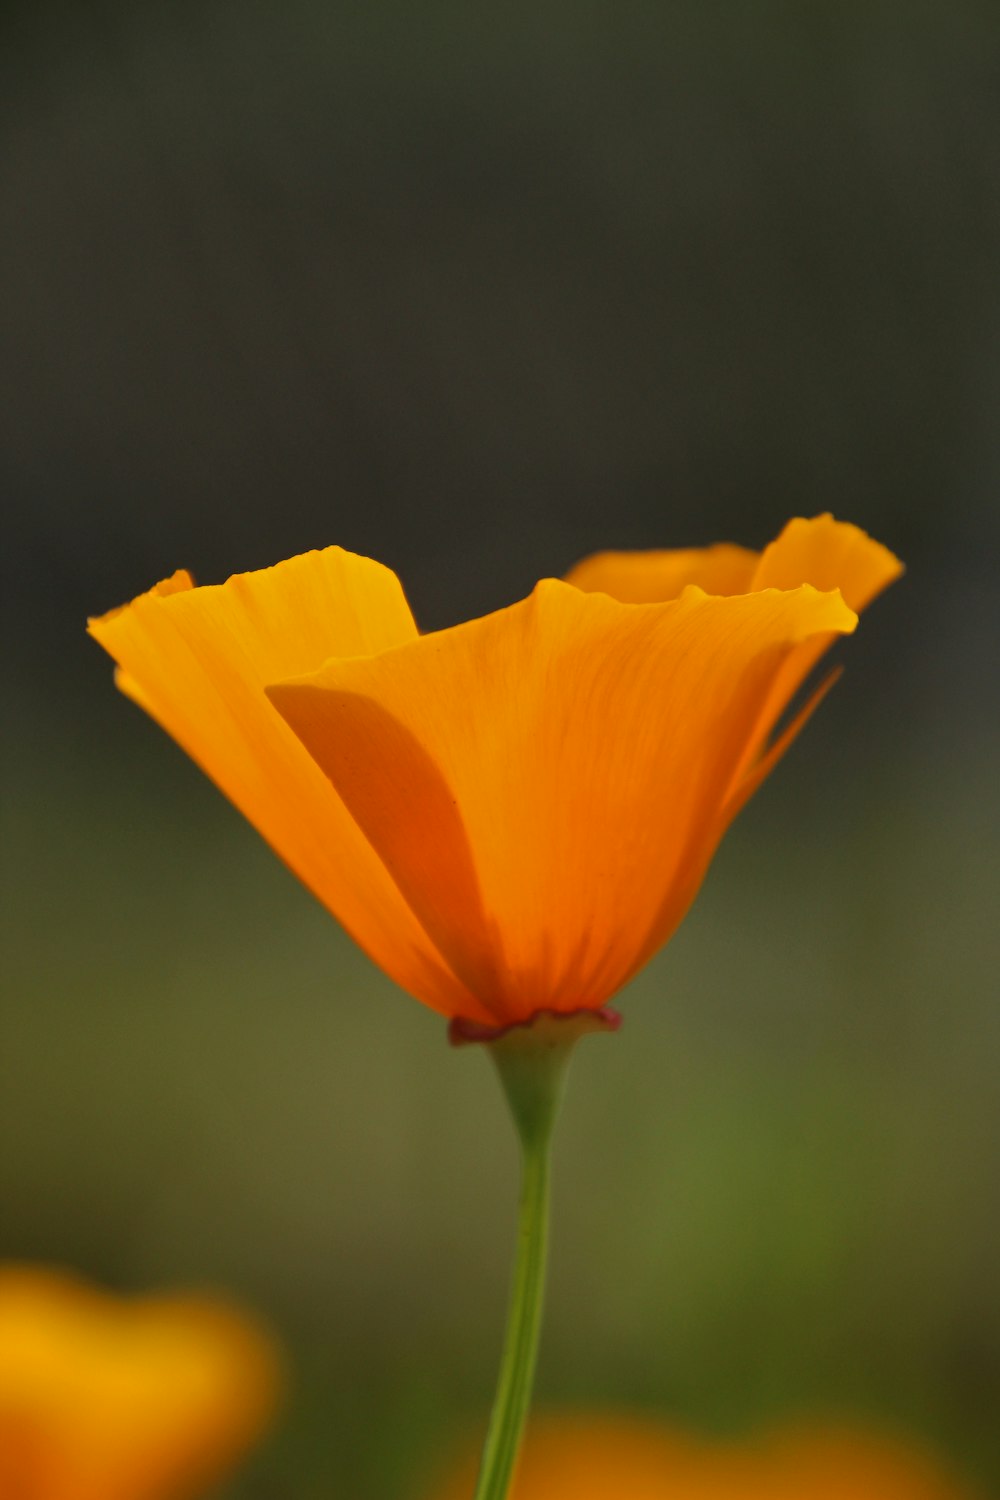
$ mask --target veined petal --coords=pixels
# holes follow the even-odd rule
[[[729,595],[747,592],[759,561],[759,553],[733,544],[721,543],[706,548],[644,551],[608,551],[594,554],[575,564],[566,576],[566,581],[585,592],[603,592],[622,602],[644,604],[662,602],[679,597],[684,588],[693,584],[710,594]]]
[[[857,618],[838,595],[805,588],[722,598],[691,588],[667,605],[634,606],[548,580],[526,602],[365,659],[331,661],[310,676],[268,687],[273,702],[332,781],[432,939],[470,991],[498,1021],[523,1020],[542,1007],[560,1011],[603,1004],[669,934],[672,894],[704,839],[712,838],[730,782],[773,683],[790,652],[813,634],[852,631]]]
[[[446,966],[329,781],[265,697],[264,683],[314,670],[331,655],[364,657],[416,639],[417,631],[397,577],[382,565],[334,547],[300,556],[263,571],[236,576],[221,586],[195,588],[183,572],[127,605],[89,623],[90,631],[119,665],[118,683],[193,757],[372,958],[404,988],[445,1014],[466,1013],[489,1020]]]

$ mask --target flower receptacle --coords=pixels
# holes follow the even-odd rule
[[[562,1099],[568,1060],[578,1040],[588,1033],[618,1030],[622,1018],[607,1006],[598,1010],[582,1009],[569,1013],[538,1011],[526,1022],[499,1028],[489,1028],[459,1019],[451,1023],[448,1036],[453,1045],[484,1044],[495,1065],[523,1144],[548,1138]]]

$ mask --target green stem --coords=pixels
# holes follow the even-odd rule
[[[506,1500],[510,1486],[528,1412],[536,1363],[543,1306],[549,1230],[551,1133],[554,1114],[547,1117],[542,1128],[534,1132],[521,1131],[522,1169],[517,1245],[505,1338],[495,1398],[474,1500]]]
[[[580,1032],[595,1025],[589,1017],[581,1023],[541,1017],[530,1026],[514,1027],[489,1044],[488,1049],[494,1061],[517,1128],[521,1150],[521,1183],[517,1242],[505,1337],[495,1398],[481,1462],[475,1500],[507,1500],[530,1403],[542,1316],[549,1231],[549,1198],[552,1131],[561,1100],[567,1061]]]
[[[582,1009],[565,1015],[540,1010],[528,1022],[497,1030],[459,1019],[452,1022],[449,1035],[454,1044],[484,1043],[493,1059],[517,1129],[521,1148],[521,1184],[517,1243],[506,1329],[496,1393],[485,1442],[474,1500],[507,1500],[529,1409],[542,1316],[549,1231],[549,1194],[552,1133],[561,1100],[568,1059],[577,1040],[586,1033],[617,1030],[620,1017],[606,1006],[598,1010]]]

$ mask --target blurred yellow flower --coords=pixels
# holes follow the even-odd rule
[[[811,667],[837,636],[854,630],[859,611],[902,570],[896,557],[856,528],[826,517],[793,521],[761,555],[729,545],[698,551],[600,555],[577,566],[566,582],[543,580],[527,600],[458,627],[420,636],[396,576],[378,564],[333,547],[201,589],[183,572],[127,605],[89,623],[91,632],[119,664],[118,683],[194,757],[361,945],[405,990],[474,1031],[528,1021],[538,1012],[599,1011],[668,938],[687,910],[726,827],[778,760],[817,700],[773,743],[775,727]]]
[[[949,1477],[927,1455],[891,1442],[848,1431],[791,1429],[742,1445],[712,1444],[636,1419],[576,1414],[539,1420],[529,1428],[510,1500],[976,1500],[971,1491]],[[434,1490],[428,1500],[467,1500],[475,1479],[475,1461],[472,1455],[440,1488]]]
[[[268,1337],[240,1312],[212,1300],[174,1295],[119,1300],[64,1273],[16,1265],[0,1266],[0,1498],[11,1500],[189,1500],[251,1447],[274,1413],[280,1385],[279,1359]]]

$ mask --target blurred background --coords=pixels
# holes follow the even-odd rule
[[[553,1276],[539,1381],[542,1402],[613,1403],[724,1434],[797,1413],[830,1412],[924,1438],[967,1474],[1000,1486],[1000,1243],[997,961],[997,560],[1000,471],[1000,16],[994,0],[870,0],[866,5],[606,4],[544,0],[499,11],[447,3],[9,1],[0,8],[2,366],[0,461],[5,514],[4,1039],[0,1060],[0,1254],[66,1262],[116,1287],[203,1284],[228,1288],[268,1318],[289,1346],[297,1383],[279,1435],[227,1494],[411,1500],[451,1439],[482,1420],[493,1386],[512,1237],[516,1163],[511,1131],[484,1057],[447,1049],[442,1024],[376,973],[172,742],[121,697],[82,623],[183,564],[206,582],[335,541],[393,565],[427,628],[500,607],[595,548],[767,542],[789,516],[831,509],[889,543],[910,569],[846,647],[847,676],[729,837],[682,932],[621,1000],[625,1029],[580,1047],[559,1143]]]

